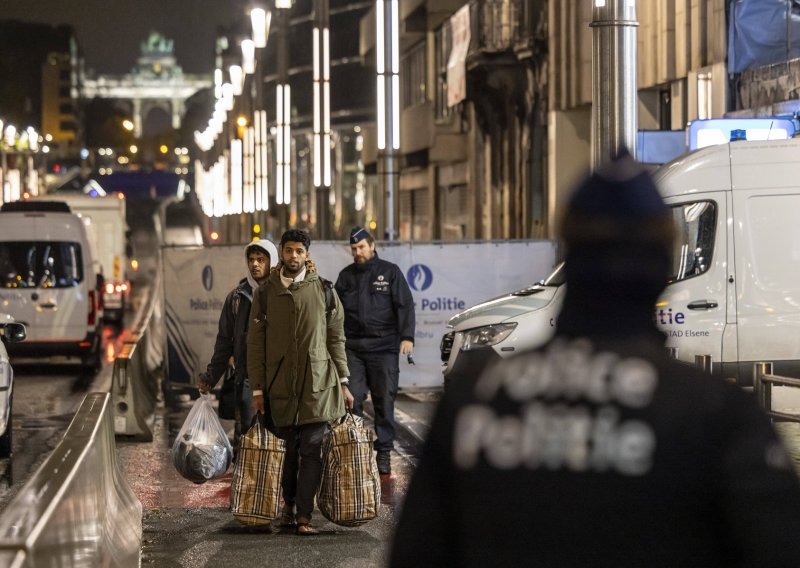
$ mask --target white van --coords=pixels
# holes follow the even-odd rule
[[[772,361],[775,374],[800,376],[800,139],[753,142],[742,141],[705,148],[677,159],[656,171],[655,180],[667,204],[673,207],[679,238],[674,255],[672,276],[653,313],[657,325],[667,336],[666,346],[676,348],[678,359],[693,363],[695,355],[711,355],[715,373],[736,378],[741,385],[751,384],[753,362]],[[541,344],[552,336],[565,288],[558,269],[545,283],[476,306],[451,318],[447,325],[454,329],[442,338],[445,382],[480,372],[489,362]]]
[[[105,321],[122,324],[130,285],[126,274],[128,262],[127,256],[126,235],[127,231],[125,201],[121,194],[94,197],[81,193],[53,193],[40,199],[65,202],[73,213],[81,217],[87,227],[87,232],[93,245],[94,255],[104,279],[103,294],[103,317]],[[31,198],[31,203],[41,198]]]
[[[71,213],[67,205],[59,202],[15,202],[4,204],[0,210],[0,310],[8,313],[27,328],[28,341],[8,345],[8,352],[13,357],[52,358],[62,356],[79,359],[84,368],[98,370],[101,363],[100,354],[101,328],[99,315],[100,299],[99,279],[96,273],[85,226],[79,217]]]

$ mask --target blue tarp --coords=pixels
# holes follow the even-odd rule
[[[732,73],[742,72],[750,68],[777,63],[800,57],[800,0],[730,0],[729,23],[729,40],[728,71]],[[790,14],[790,24],[787,30],[787,14]]]

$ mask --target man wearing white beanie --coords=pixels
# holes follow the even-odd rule
[[[246,431],[252,420],[252,390],[247,378],[247,367],[246,348],[249,317],[253,295],[260,284],[267,280],[271,267],[277,266],[278,253],[274,244],[268,240],[260,239],[246,245],[245,252],[247,274],[227,296],[220,315],[218,330],[213,354],[205,372],[200,375],[198,388],[202,394],[211,390],[232,364],[235,396],[234,404],[239,416],[236,427],[235,443],[242,431]]]

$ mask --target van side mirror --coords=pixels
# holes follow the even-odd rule
[[[25,326],[21,323],[12,322],[14,323],[7,323],[2,326],[3,335],[7,342],[17,342],[25,340],[27,336]]]

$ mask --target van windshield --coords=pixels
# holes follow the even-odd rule
[[[0,288],[64,288],[76,286],[84,279],[80,244],[72,242],[15,241],[11,242],[0,242]]]

